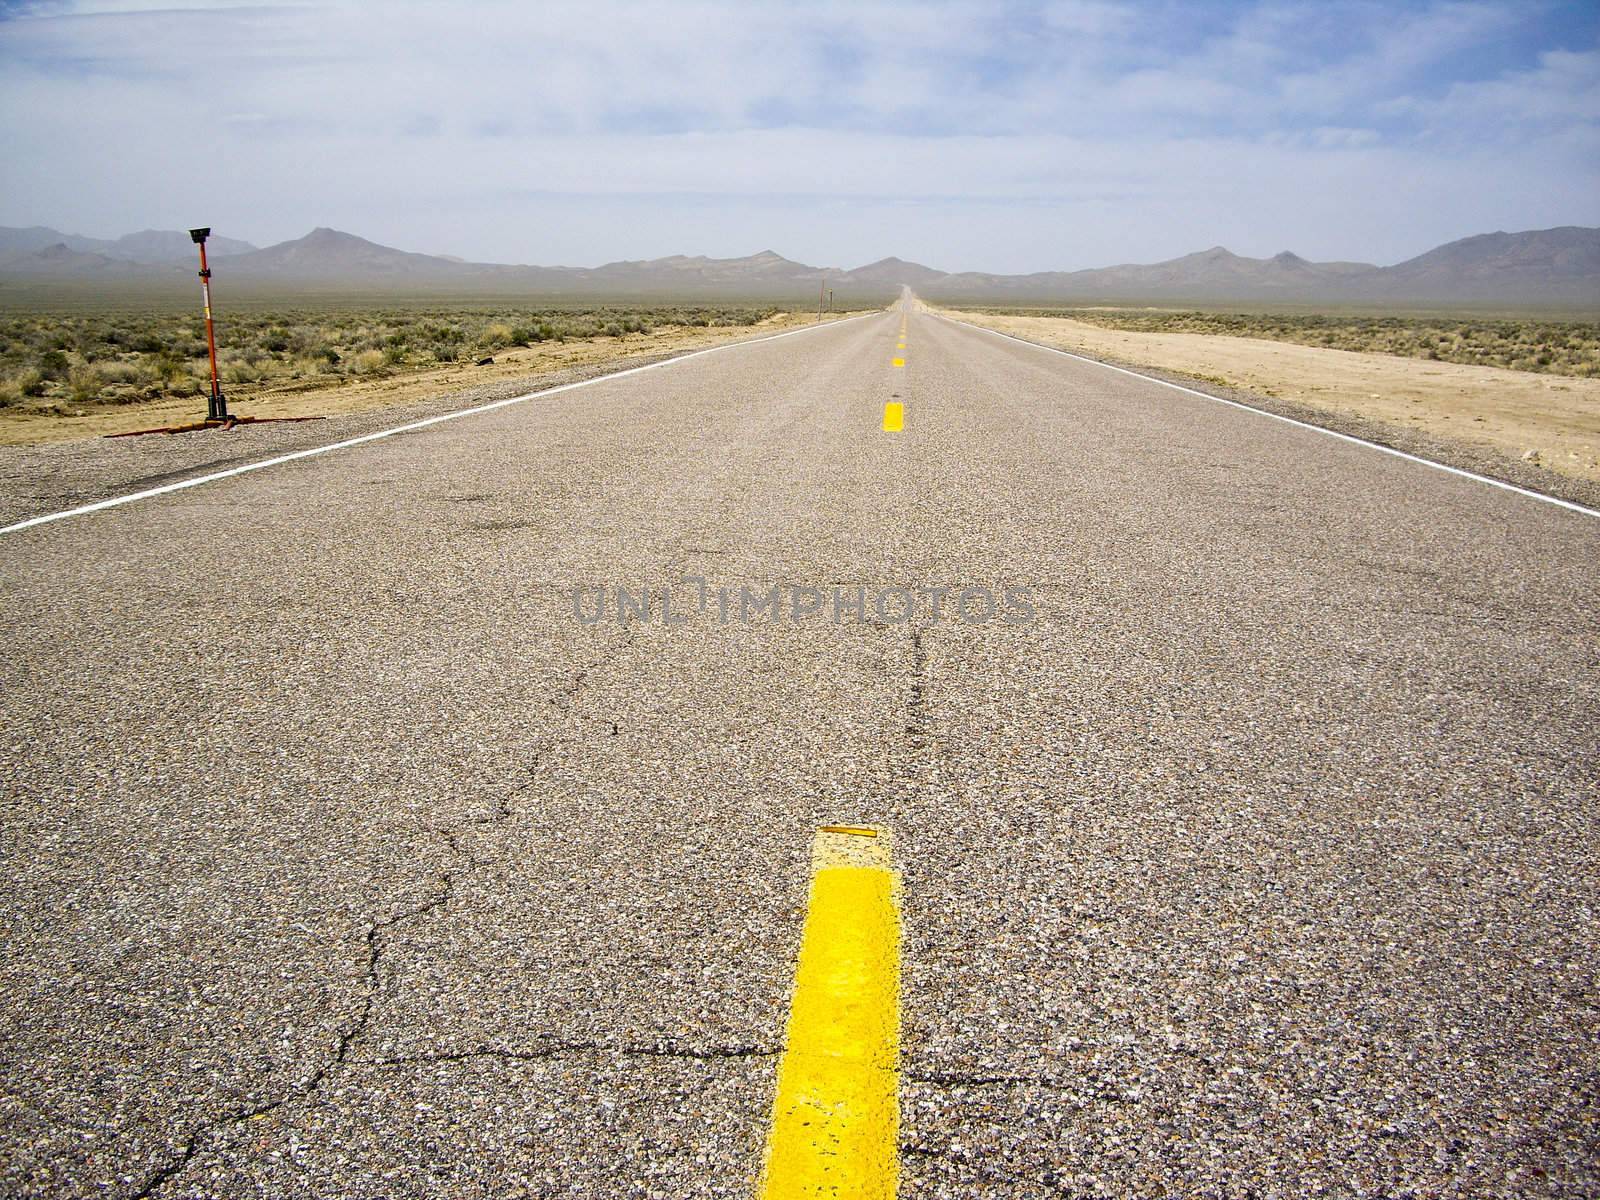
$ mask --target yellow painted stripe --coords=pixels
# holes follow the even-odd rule
[[[836,825],[819,831],[813,847],[813,874],[760,1195],[763,1200],[894,1200],[898,1185],[899,877],[893,870],[886,831]]]
[[[900,401],[890,401],[885,403],[882,424],[883,431],[890,432],[902,431],[904,426],[904,404]]]
[[[905,364],[905,359],[897,357],[892,360],[892,365],[895,367],[903,367]]]

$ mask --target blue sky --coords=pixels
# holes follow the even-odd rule
[[[744,254],[768,247],[815,264],[849,266],[892,253],[947,269],[1040,270],[1156,260],[1221,243],[1238,252],[1394,262],[1453,238],[1490,230],[1600,223],[1600,4],[1556,2],[1322,3],[832,3],[408,3],[156,5],[0,2],[0,153],[7,165],[0,224],[45,224],[98,236],[200,223],[263,244],[328,224],[403,247],[483,259],[580,265],[673,253]]]

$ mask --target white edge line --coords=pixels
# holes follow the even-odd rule
[[[158,487],[114,497],[62,511],[34,517],[0,528],[0,536],[60,520],[92,513],[218,481],[294,461],[317,456],[563,392],[611,381],[706,355],[839,326],[881,313],[868,313],[760,337],[731,342],[686,353],[651,363],[442,414],[333,443],[292,452],[213,473],[184,479]]]
[[[1092,358],[934,312],[930,314],[940,319],[1005,338],[1021,344],[1088,363],[1197,397],[1266,417],[1357,445],[1364,446],[1401,459],[1488,485],[1592,517],[1600,517],[1600,510],[1412,454],[1378,443],[1246,404],[1214,395]]]

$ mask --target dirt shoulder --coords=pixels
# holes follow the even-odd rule
[[[816,313],[779,313],[753,325],[713,327],[661,326],[651,332],[542,343],[495,353],[491,365],[478,366],[469,361],[383,375],[302,379],[276,385],[262,384],[226,387],[229,408],[235,415],[260,417],[335,416],[410,405],[436,397],[513,381],[526,382],[530,391],[553,377],[600,366],[618,369],[664,356],[739,341],[817,322]],[[23,408],[0,409],[0,446],[38,445],[190,423],[205,417],[205,398],[192,396],[132,405],[82,405],[68,415]]]
[[[1600,503],[1600,379],[1585,379],[1307,346],[1259,339],[1186,333],[1150,333],[1108,329],[1063,317],[997,315],[930,307],[930,311],[1109,362],[1139,368],[1214,393],[1587,504]]]

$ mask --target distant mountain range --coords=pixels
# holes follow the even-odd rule
[[[1266,259],[1240,257],[1220,246],[1163,263],[1024,275],[948,274],[918,289],[930,298],[975,296],[1077,300],[1245,300],[1476,303],[1582,303],[1600,308],[1600,228],[1561,227],[1513,234],[1498,232],[1454,241],[1392,267],[1346,262],[1312,262],[1288,251]]]
[[[744,258],[671,257],[582,268],[501,265],[399,250],[321,227],[302,238],[259,249],[235,238],[213,237],[207,249],[218,262],[218,280],[240,285],[386,291],[574,294],[791,296],[807,304],[821,286],[844,298],[885,294],[906,284],[928,299],[998,303],[1119,301],[1577,304],[1600,308],[1600,228],[1562,227],[1521,233],[1492,233],[1455,241],[1393,266],[1343,262],[1314,263],[1287,251],[1266,259],[1244,258],[1219,247],[1156,264],[1010,275],[973,272],[951,273],[892,257],[849,270],[809,266],[768,250]],[[151,230],[108,241],[65,234],[46,228],[0,229],[0,279],[121,280],[172,278],[194,265],[194,248],[186,232]]]
[[[196,257],[196,250],[187,232],[147,230],[110,240],[63,233],[53,229],[35,226],[28,228],[0,228],[0,269],[8,269],[11,260],[30,256],[49,250],[59,260],[64,260],[61,250],[112,261],[128,262],[145,265],[177,263],[186,264]],[[208,255],[219,257],[253,251],[257,248],[248,242],[222,237],[214,237],[208,240]]]

